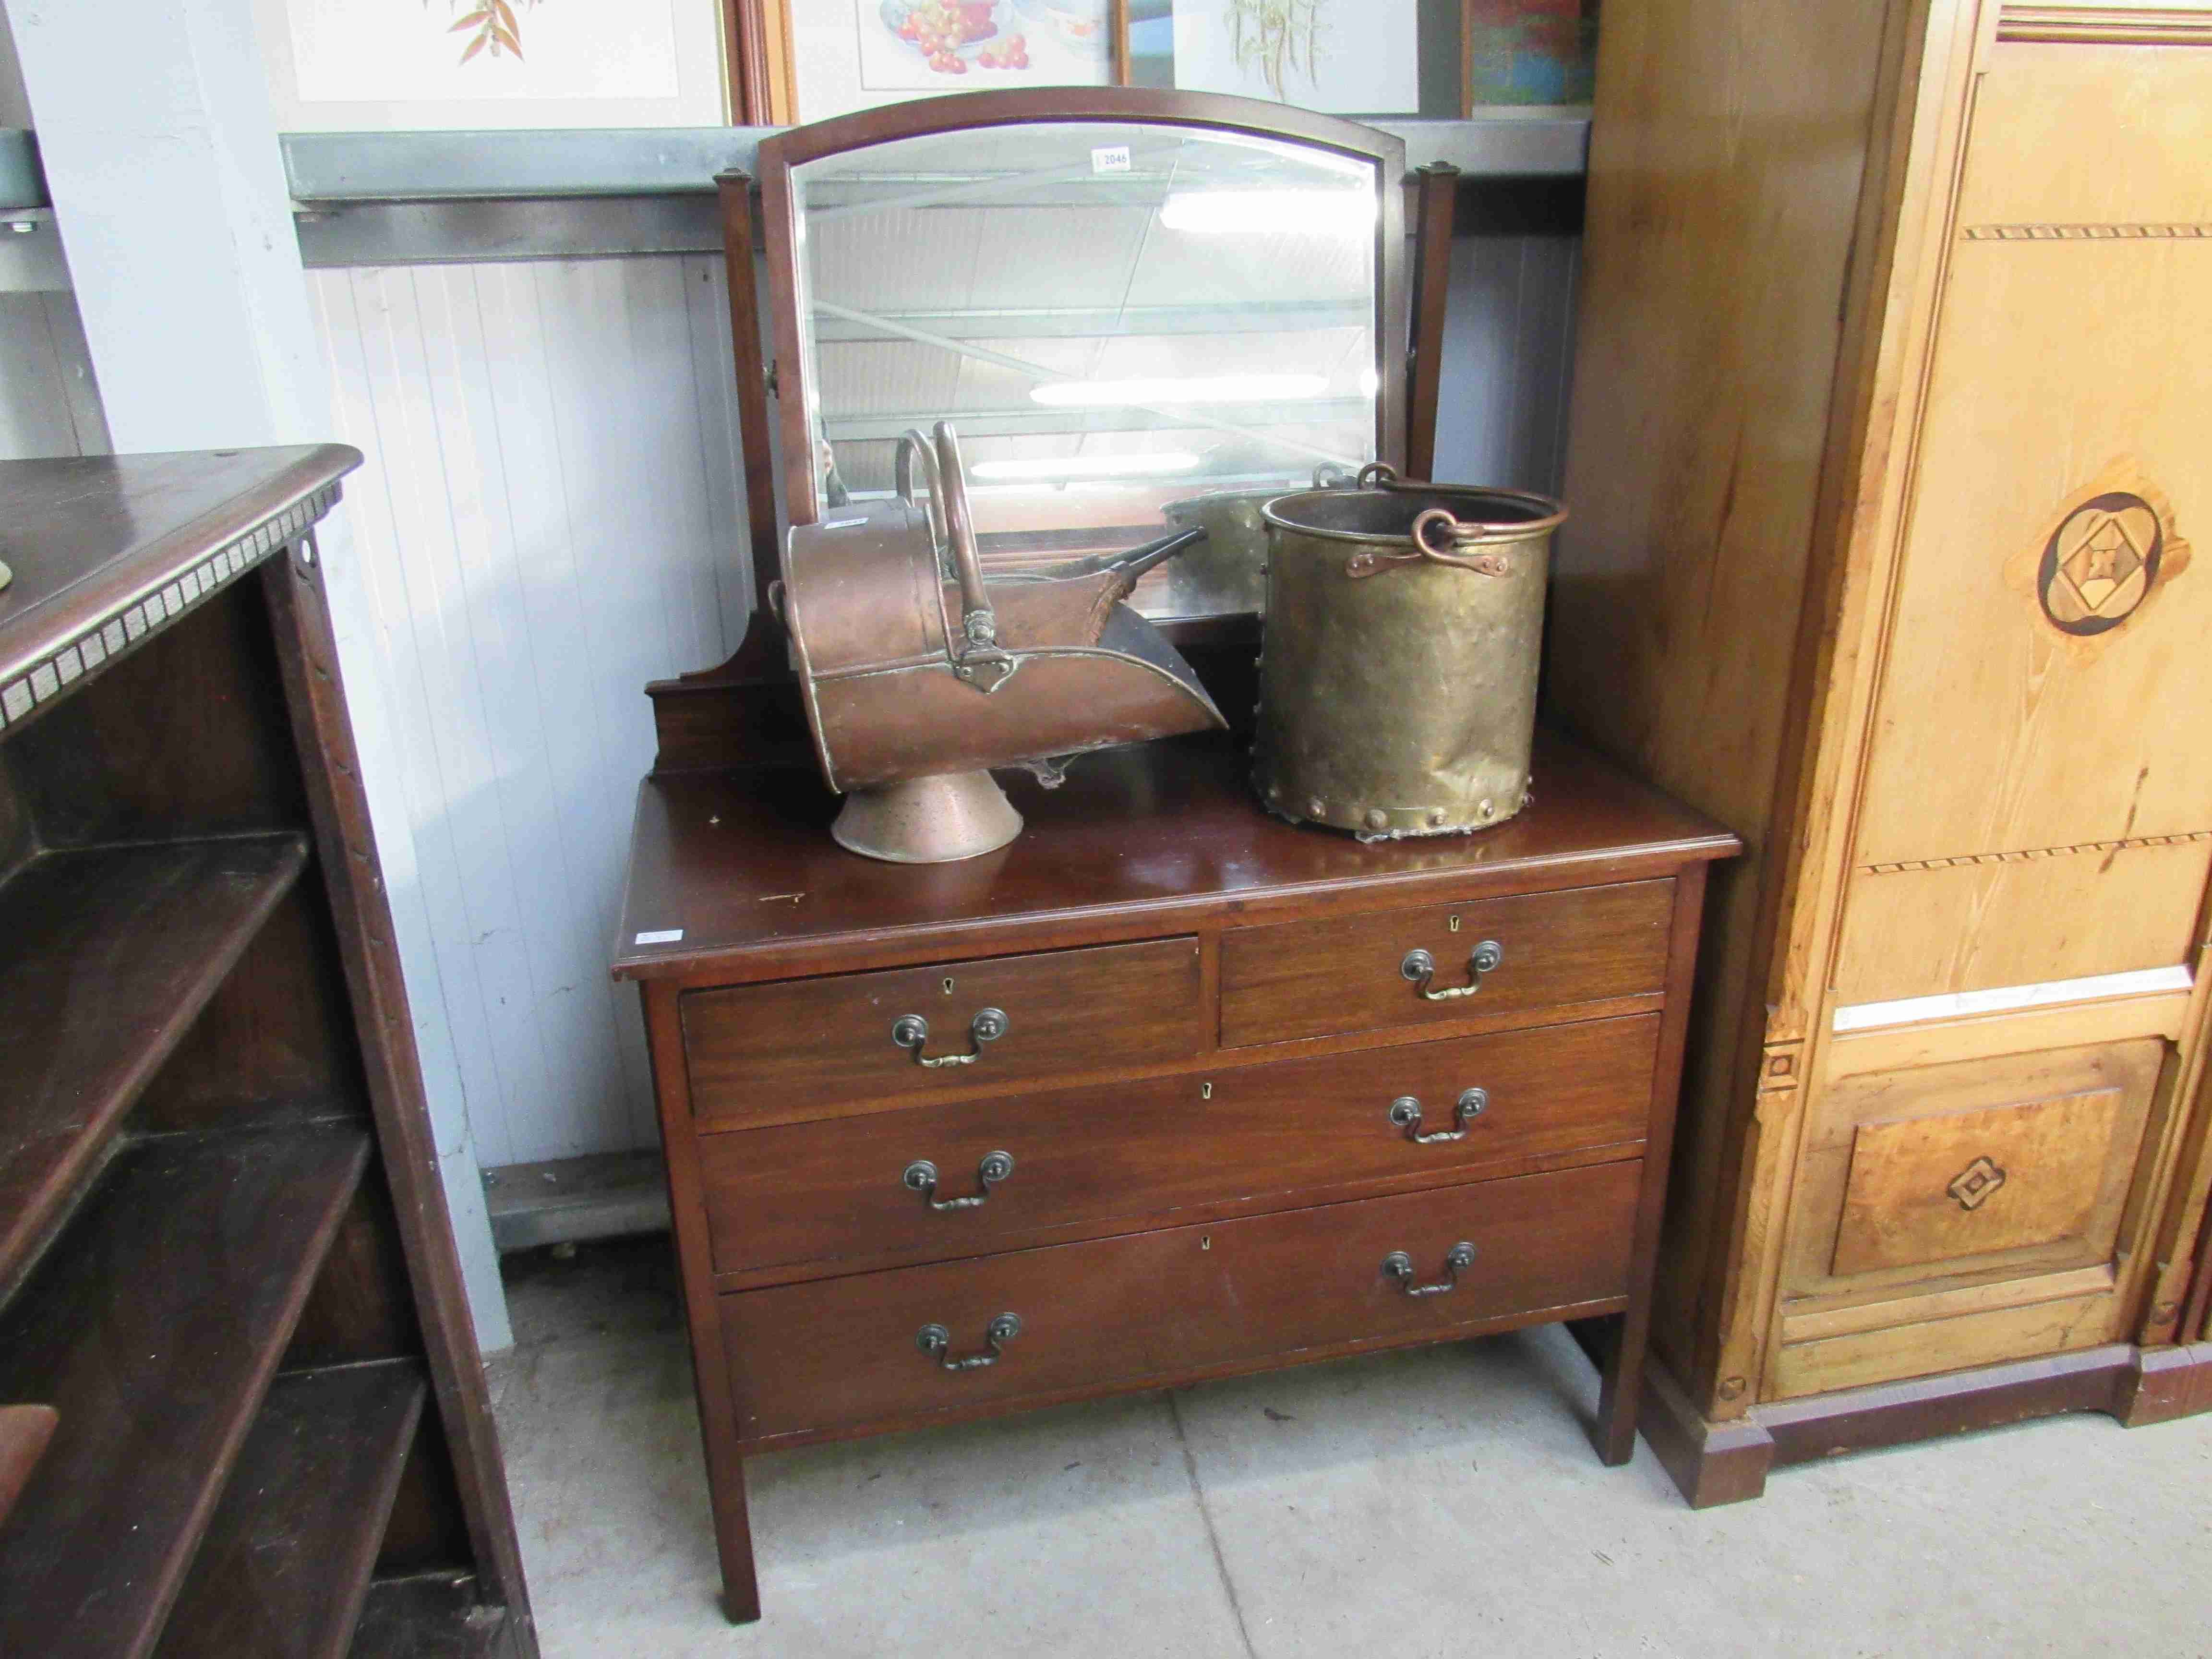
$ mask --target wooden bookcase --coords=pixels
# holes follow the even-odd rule
[[[529,1659],[537,1650],[496,1439],[455,1256],[379,866],[354,755],[313,532],[359,454],[330,446],[0,464],[0,557],[14,572],[0,597],[0,1652],[62,1659],[142,1656],[495,1655]]]
[[[2201,137],[2212,104],[2212,6],[1924,0],[1666,0],[1607,12],[1598,69],[1566,490],[1575,512],[1555,554],[1548,706],[1566,724],[1745,835],[1747,857],[1717,874],[1655,1315],[1656,1378],[1644,1423],[1695,1503],[1753,1496],[1770,1464],[2061,1409],[2101,1408],[2138,1424],[2212,1403],[2212,1357],[2189,1279],[2212,1179],[2203,1084],[2212,1028],[2207,892],[2212,866],[2212,753],[2204,742],[2212,589],[2188,552],[2212,512],[2200,405],[2212,368],[2202,313],[2212,287],[2212,182]]]

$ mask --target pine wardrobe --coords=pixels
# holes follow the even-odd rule
[[[2204,1213],[2205,889],[2212,856],[2212,577],[2191,570],[2212,498],[2203,404],[2212,379],[2212,8],[1997,3],[1992,0],[1660,0],[1607,9],[1599,68],[1566,486],[1575,512],[1556,556],[1547,696],[1556,718],[1746,836],[1748,856],[1717,872],[1665,1237],[1644,1426],[1693,1504],[1756,1496],[1771,1465],[2062,1409],[2102,1409],[2136,1424],[2212,1404],[2212,1355],[2191,1279]]]

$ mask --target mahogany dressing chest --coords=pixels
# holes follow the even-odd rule
[[[1563,1320],[1595,1320],[1605,1369],[1595,1444],[1608,1464],[1629,1458],[1706,862],[1737,851],[1734,837],[1563,739],[1540,742],[1533,805],[1487,835],[1370,845],[1271,819],[1253,803],[1236,745],[1210,736],[1089,758],[1058,791],[1017,787],[1028,830],[999,853],[937,867],[884,865],[844,852],[825,833],[837,801],[810,772],[666,770],[641,785],[617,974],[641,983],[656,1086],[730,1616],[758,1616],[742,1465],[747,1454]]]

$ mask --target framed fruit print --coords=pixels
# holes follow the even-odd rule
[[[1115,82],[1119,0],[755,0],[781,15],[770,21],[769,34],[781,24],[788,45],[793,107],[787,119],[810,122],[861,109],[944,93],[1039,86],[1101,86]]]

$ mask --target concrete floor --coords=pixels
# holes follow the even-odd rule
[[[517,1347],[492,1363],[494,1395],[546,1659],[939,1656],[1292,1659],[1294,1656],[1844,1656],[2212,1655],[2212,1417],[2129,1433],[2102,1416],[2077,1416],[1778,1472],[1760,1503],[1692,1514],[1644,1446],[1623,1470],[1597,1465],[1580,1425],[1595,1404],[1595,1376],[1563,1331],[1549,1330],[757,1459],[748,1466],[765,1619],[743,1629],[723,1623],[692,1389],[667,1241],[586,1245],[568,1262],[537,1252],[507,1262]]]

